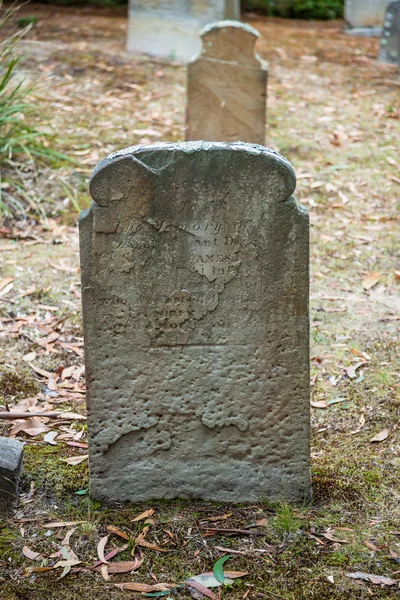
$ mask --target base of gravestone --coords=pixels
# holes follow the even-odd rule
[[[0,438],[0,516],[6,516],[12,509],[13,505],[17,498],[18,485],[22,468],[22,461],[24,444],[12,438]]]
[[[349,28],[345,30],[346,35],[350,35],[362,37],[380,37],[382,33],[382,27],[359,27],[355,28]]]

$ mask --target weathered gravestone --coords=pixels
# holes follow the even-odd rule
[[[12,509],[14,503],[17,499],[17,494],[22,465],[23,452],[24,444],[21,442],[12,438],[6,438],[0,437],[0,516],[6,516]]]
[[[386,11],[383,30],[380,44],[379,61],[395,64],[399,64],[400,50],[400,0],[395,1],[390,3]]]
[[[390,0],[345,0],[345,5],[344,14],[346,23],[349,28],[348,32],[363,35],[381,35],[382,27],[386,8]]]
[[[201,45],[199,34],[201,28],[208,23],[227,18],[240,19],[240,5],[239,0],[129,0],[129,12],[127,46],[128,51],[147,54],[168,59],[186,61],[190,59],[199,52]]]
[[[153,498],[200,497],[217,501],[254,501],[258,498],[304,499],[310,495],[309,451],[309,421],[308,214],[291,195],[295,188],[295,174],[290,164],[279,154],[258,145],[196,142],[132,147],[113,154],[96,167],[89,187],[95,203],[80,218],[81,262],[91,482],[91,496],[102,499],[144,501]]]
[[[207,26],[201,33],[203,48],[201,54],[188,64],[187,75],[186,140],[237,141],[265,144],[267,66],[254,52],[255,43],[260,36],[256,30],[248,25],[233,21],[223,21]]]

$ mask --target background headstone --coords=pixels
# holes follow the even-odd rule
[[[381,35],[385,12],[390,0],[345,0],[345,6],[344,15],[346,23],[349,28],[346,32],[361,35]]]
[[[248,25],[233,21],[224,21],[207,26],[201,33],[203,46],[201,54],[188,64],[187,71],[186,140],[228,141],[237,141],[265,144],[267,66],[255,53],[255,44],[260,35],[256,30]]]
[[[10,512],[17,497],[18,486],[22,467],[23,449],[25,445],[21,442],[12,438],[6,438],[0,437],[0,516],[5,516]]]
[[[383,30],[380,44],[379,61],[395,64],[399,64],[400,48],[400,0],[395,1],[390,3],[386,10]]]
[[[260,498],[300,500],[310,495],[309,448],[309,382],[308,253],[309,235],[308,212],[291,197],[296,185],[293,167],[277,153],[257,145],[193,142],[132,147],[111,155],[95,168],[90,187],[94,202],[80,219],[80,241],[88,416],[89,452],[92,497],[105,499],[143,501],[153,498],[200,497],[217,501],[255,501]]]
[[[188,61],[200,51],[201,45],[199,34],[200,30],[208,23],[227,18],[240,19],[240,4],[238,0],[129,0],[129,10],[127,40],[127,51],[147,54],[172,60]]]

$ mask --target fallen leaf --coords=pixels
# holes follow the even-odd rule
[[[327,408],[328,406],[327,402],[324,400],[320,400],[322,401],[310,401],[310,406],[314,408],[318,408],[323,409]]]
[[[133,519],[132,518],[132,522],[136,522],[147,518],[153,515],[155,511],[153,510],[155,509],[150,509],[142,513]]]
[[[226,555],[228,556],[221,557],[214,565],[213,569],[213,573],[215,578],[222,583],[224,583],[225,577],[224,573],[223,568],[224,563],[231,558],[232,558],[232,555]]]
[[[368,276],[363,279],[362,284],[363,287],[366,291],[370,289],[376,285],[380,280],[382,276],[382,273],[375,272],[371,272]]]
[[[23,356],[23,360],[28,363],[31,362],[36,359],[37,355],[36,352],[33,351]]]
[[[64,462],[73,466],[75,466],[83,462],[88,459],[88,455],[77,455],[79,456],[75,456],[69,457],[65,459],[59,459],[62,460]]]
[[[378,547],[374,544],[368,540],[364,542],[364,545],[368,548],[373,551],[377,551],[378,549]]]
[[[365,362],[358,362],[356,364],[344,369],[348,377],[352,379],[356,377],[356,370],[362,366],[365,365]]]
[[[373,437],[374,438],[371,438],[370,442],[381,442],[388,438],[389,432],[389,430],[388,429],[384,429]]]
[[[209,517],[205,517],[201,519],[201,522],[206,521],[211,521],[213,522],[225,520],[232,516],[232,513],[226,513],[226,514],[219,516]]]
[[[213,573],[203,573],[197,576],[193,576],[185,581],[190,585],[192,581],[196,582],[202,585],[207,588],[219,587],[222,586],[222,583],[216,579]],[[233,582],[233,580],[225,577],[224,582],[225,585],[231,585]]]
[[[13,277],[6,277],[0,280],[0,291],[2,290],[15,280],[15,278]]]
[[[134,561],[125,561],[109,563],[108,566],[108,570],[109,574],[121,573],[119,574],[130,572],[139,568],[143,564],[143,559],[140,560],[136,558]]]
[[[142,538],[138,537],[135,541],[136,545],[144,547],[155,551],[162,552],[167,552],[170,550],[159,547],[155,544],[148,542]]]
[[[44,528],[48,529],[53,528],[66,527],[73,526],[79,524],[85,523],[87,521],[61,521],[57,522],[52,522],[44,524],[43,527]]]
[[[186,581],[186,582],[189,587],[194,589],[198,591],[205,596],[212,599],[213,600],[217,600],[218,596],[204,585],[196,581],[192,578],[187,580]]]
[[[105,581],[109,581],[110,579],[110,577],[107,564],[102,564],[100,567],[100,571],[102,576]]]
[[[110,533],[113,533],[124,539],[129,540],[130,538],[130,536],[117,527],[112,525],[108,525],[107,527],[107,531]]]
[[[40,375],[44,377],[49,379],[54,377],[54,373],[47,371],[38,367],[31,362],[26,363],[28,364],[31,369]]]
[[[49,427],[41,421],[35,418],[29,418],[20,423],[15,425],[10,432],[10,436],[14,437],[16,435],[21,432],[23,432],[33,437],[48,431]]]
[[[104,553],[105,547],[108,541],[109,535],[107,535],[100,539],[100,540],[97,547],[97,552],[99,560],[103,563],[107,563],[108,562],[105,558]]]
[[[375,575],[373,574],[369,574],[361,572],[357,572],[353,573],[346,573],[346,576],[355,579],[360,579],[371,582],[370,583],[390,586],[398,584],[399,580],[396,580],[388,577]]]
[[[44,437],[43,440],[47,443],[54,446],[58,444],[57,443],[55,440],[55,439],[59,433],[60,432],[56,431],[52,430],[53,431],[49,431]]]
[[[22,550],[23,555],[29,559],[34,560],[35,560],[42,555],[38,552],[32,551],[29,547],[25,546],[24,546]]]
[[[77,529],[73,528],[67,532],[64,538],[61,542],[61,545],[64,546],[69,546],[70,544],[70,539],[72,535],[76,530]]]
[[[127,590],[143,592],[151,593],[152,592],[163,591],[167,591],[175,588],[177,584],[168,584],[164,583],[152,584],[148,584],[132,582],[124,582],[122,583],[113,584],[117,587],[122,590]]]
[[[334,536],[335,535],[329,532],[324,532],[326,533],[322,533],[322,536],[329,540],[329,541],[339,543],[346,544],[350,542],[347,540],[338,538]]]

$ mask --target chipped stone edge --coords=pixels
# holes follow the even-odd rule
[[[149,172],[154,170],[137,158],[149,153],[157,151],[166,150],[174,153],[179,152],[190,154],[203,151],[227,151],[232,150],[242,152],[256,156],[263,156],[274,159],[279,165],[284,167],[293,178],[293,192],[296,186],[296,175],[293,167],[287,159],[277,152],[265,146],[237,141],[238,142],[217,142],[195,141],[190,141],[186,142],[159,142],[148,145],[136,145],[125,148],[112,153],[97,164],[93,171],[90,181],[91,183],[99,172],[121,159],[129,157],[143,165]]]
[[[225,20],[216,22],[206,25],[200,32],[200,37],[202,37],[208,33],[214,30],[218,30],[227,27],[232,27],[243,30],[253,35],[258,38],[261,38],[261,34],[253,27],[247,24],[248,23],[243,23],[239,21],[231,20]]]

